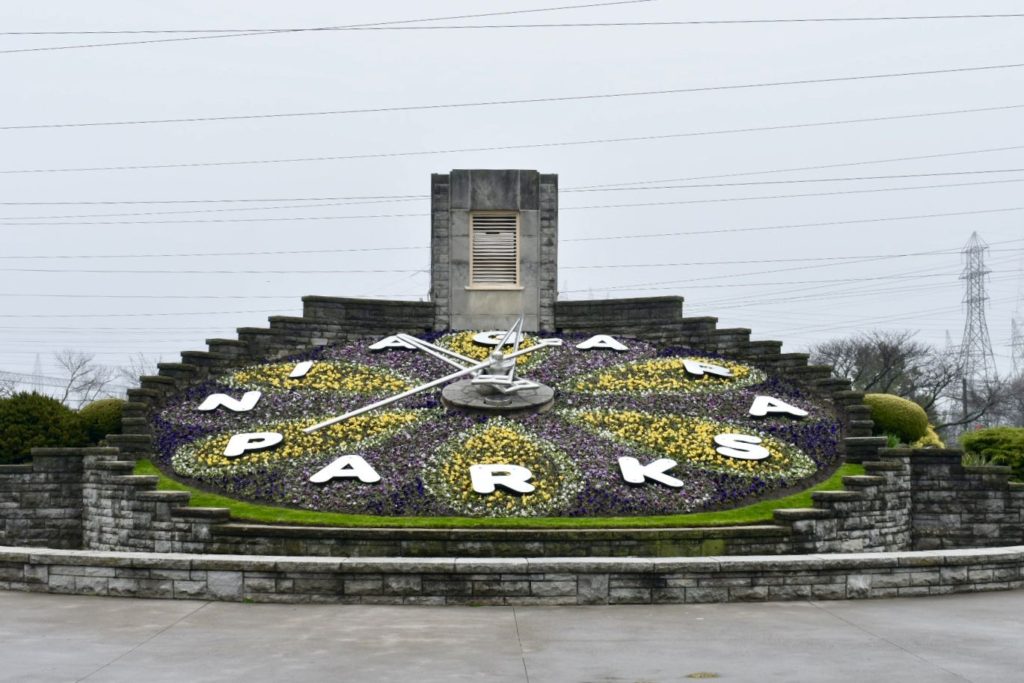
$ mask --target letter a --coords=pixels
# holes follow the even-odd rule
[[[197,407],[197,411],[210,412],[222,406],[234,412],[247,412],[253,409],[262,396],[261,391],[249,391],[244,394],[240,400],[234,398],[226,394],[220,393],[216,393],[209,396]]]
[[[311,483],[324,483],[334,478],[355,478],[364,483],[375,483],[381,480],[380,475],[365,460],[361,455],[346,455],[338,458],[309,478]]]
[[[608,349],[618,351],[625,351],[629,349],[623,344],[610,335],[595,335],[575,346],[580,350],[603,349]]]
[[[403,340],[395,334],[384,338],[368,347],[371,351],[378,351],[388,349],[399,349],[414,350],[417,348],[408,342]]]
[[[618,461],[623,478],[629,484],[643,484],[648,479],[652,480],[673,488],[679,488],[685,485],[682,481],[667,474],[666,471],[677,465],[676,461],[664,458],[656,460],[646,465],[641,465],[637,459],[632,457],[620,457]]]
[[[808,416],[808,412],[772,397],[757,395],[749,411],[750,416],[763,417],[769,414],[786,414],[800,418]]]
[[[224,457],[231,458],[238,457],[247,453],[245,452],[263,450],[272,447],[280,443],[283,439],[283,435],[276,432],[259,432],[255,433],[244,433],[233,435],[229,441],[223,453]]]
[[[746,460],[762,460],[770,456],[768,449],[758,445],[763,442],[759,437],[739,434],[721,434],[714,437],[714,441],[719,447],[715,449],[718,454],[727,457]]]
[[[502,464],[470,465],[470,474],[474,492],[482,494],[489,494],[494,492],[498,485],[513,492],[526,494],[534,491],[535,487],[527,482],[533,477],[531,471],[523,466]]]

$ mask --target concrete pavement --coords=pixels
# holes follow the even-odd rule
[[[1019,644],[1024,618],[1024,591],[1009,592],[893,600],[610,607],[398,607],[248,604],[101,598],[0,592],[0,681],[147,681],[230,681],[299,683],[305,681],[458,681],[552,683],[615,681],[646,683],[713,678],[725,681],[929,681],[1024,681],[1024,650]]]

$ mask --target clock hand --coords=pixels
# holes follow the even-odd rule
[[[522,336],[521,332],[523,323],[523,316],[521,315],[515,323],[510,328],[502,340],[498,347],[499,352],[507,343],[514,343],[513,349],[513,353],[518,352]],[[517,363],[513,363],[507,373],[508,379],[510,386],[514,383]]]
[[[426,383],[390,397],[344,414],[324,421],[310,427],[304,428],[302,432],[310,433],[345,420],[349,418],[393,403],[401,399],[447,382],[453,379],[473,373],[489,365],[492,361],[488,359],[454,373]]]
[[[434,345],[407,334],[399,333],[396,336],[400,339],[414,346],[418,349],[456,367],[465,368],[467,363],[471,365],[479,362],[478,360],[467,357],[445,348]]]

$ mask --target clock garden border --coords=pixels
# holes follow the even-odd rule
[[[807,354],[781,353],[781,341],[750,341],[750,329],[718,329],[715,317],[683,318],[681,296],[555,304],[557,333],[617,334],[731,356],[804,383],[832,400],[846,429],[842,444],[846,461],[863,462],[867,475],[844,478],[845,491],[815,493],[813,509],[777,510],[772,524],[724,529],[469,530],[284,528],[231,522],[226,510],[188,507],[188,493],[156,491],[156,478],[132,475],[135,460],[153,453],[148,415],[178,388],[246,362],[279,358],[307,348],[371,335],[431,331],[435,320],[434,304],[314,297],[303,298],[303,317],[272,316],[268,328],[239,328],[237,339],[209,339],[207,351],[183,351],[181,363],[161,363],[158,376],[140,377],[140,388],[128,391],[123,434],[109,436],[107,449],[36,449],[32,463],[0,467],[0,547],[0,562],[0,589],[165,597],[344,602],[564,604],[871,597],[1015,588],[1021,585],[1024,545],[1024,488],[1010,482],[1006,467],[962,468],[958,450],[883,450],[884,440],[871,436],[870,412],[848,382],[832,378],[829,367],[809,365]],[[335,554],[350,558],[298,557]]]

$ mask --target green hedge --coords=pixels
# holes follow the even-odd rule
[[[109,434],[120,434],[122,429],[122,417],[124,401],[117,399],[102,399],[91,403],[81,409],[78,413],[91,443],[97,443]]]
[[[968,454],[976,457],[979,462],[988,462],[992,464],[1011,466],[1016,479],[1024,479],[1024,428],[1016,427],[994,427],[965,433],[960,438],[961,445]]]
[[[71,447],[87,445],[88,438],[79,415],[54,399],[34,392],[17,394],[5,399],[0,399],[0,464],[29,460],[31,447],[66,446]]]
[[[912,401],[890,394],[865,394],[864,401],[871,409],[871,417],[874,422],[874,429],[876,434],[892,434],[899,438],[902,443],[912,444],[928,434],[929,423],[927,414],[922,407]]]

